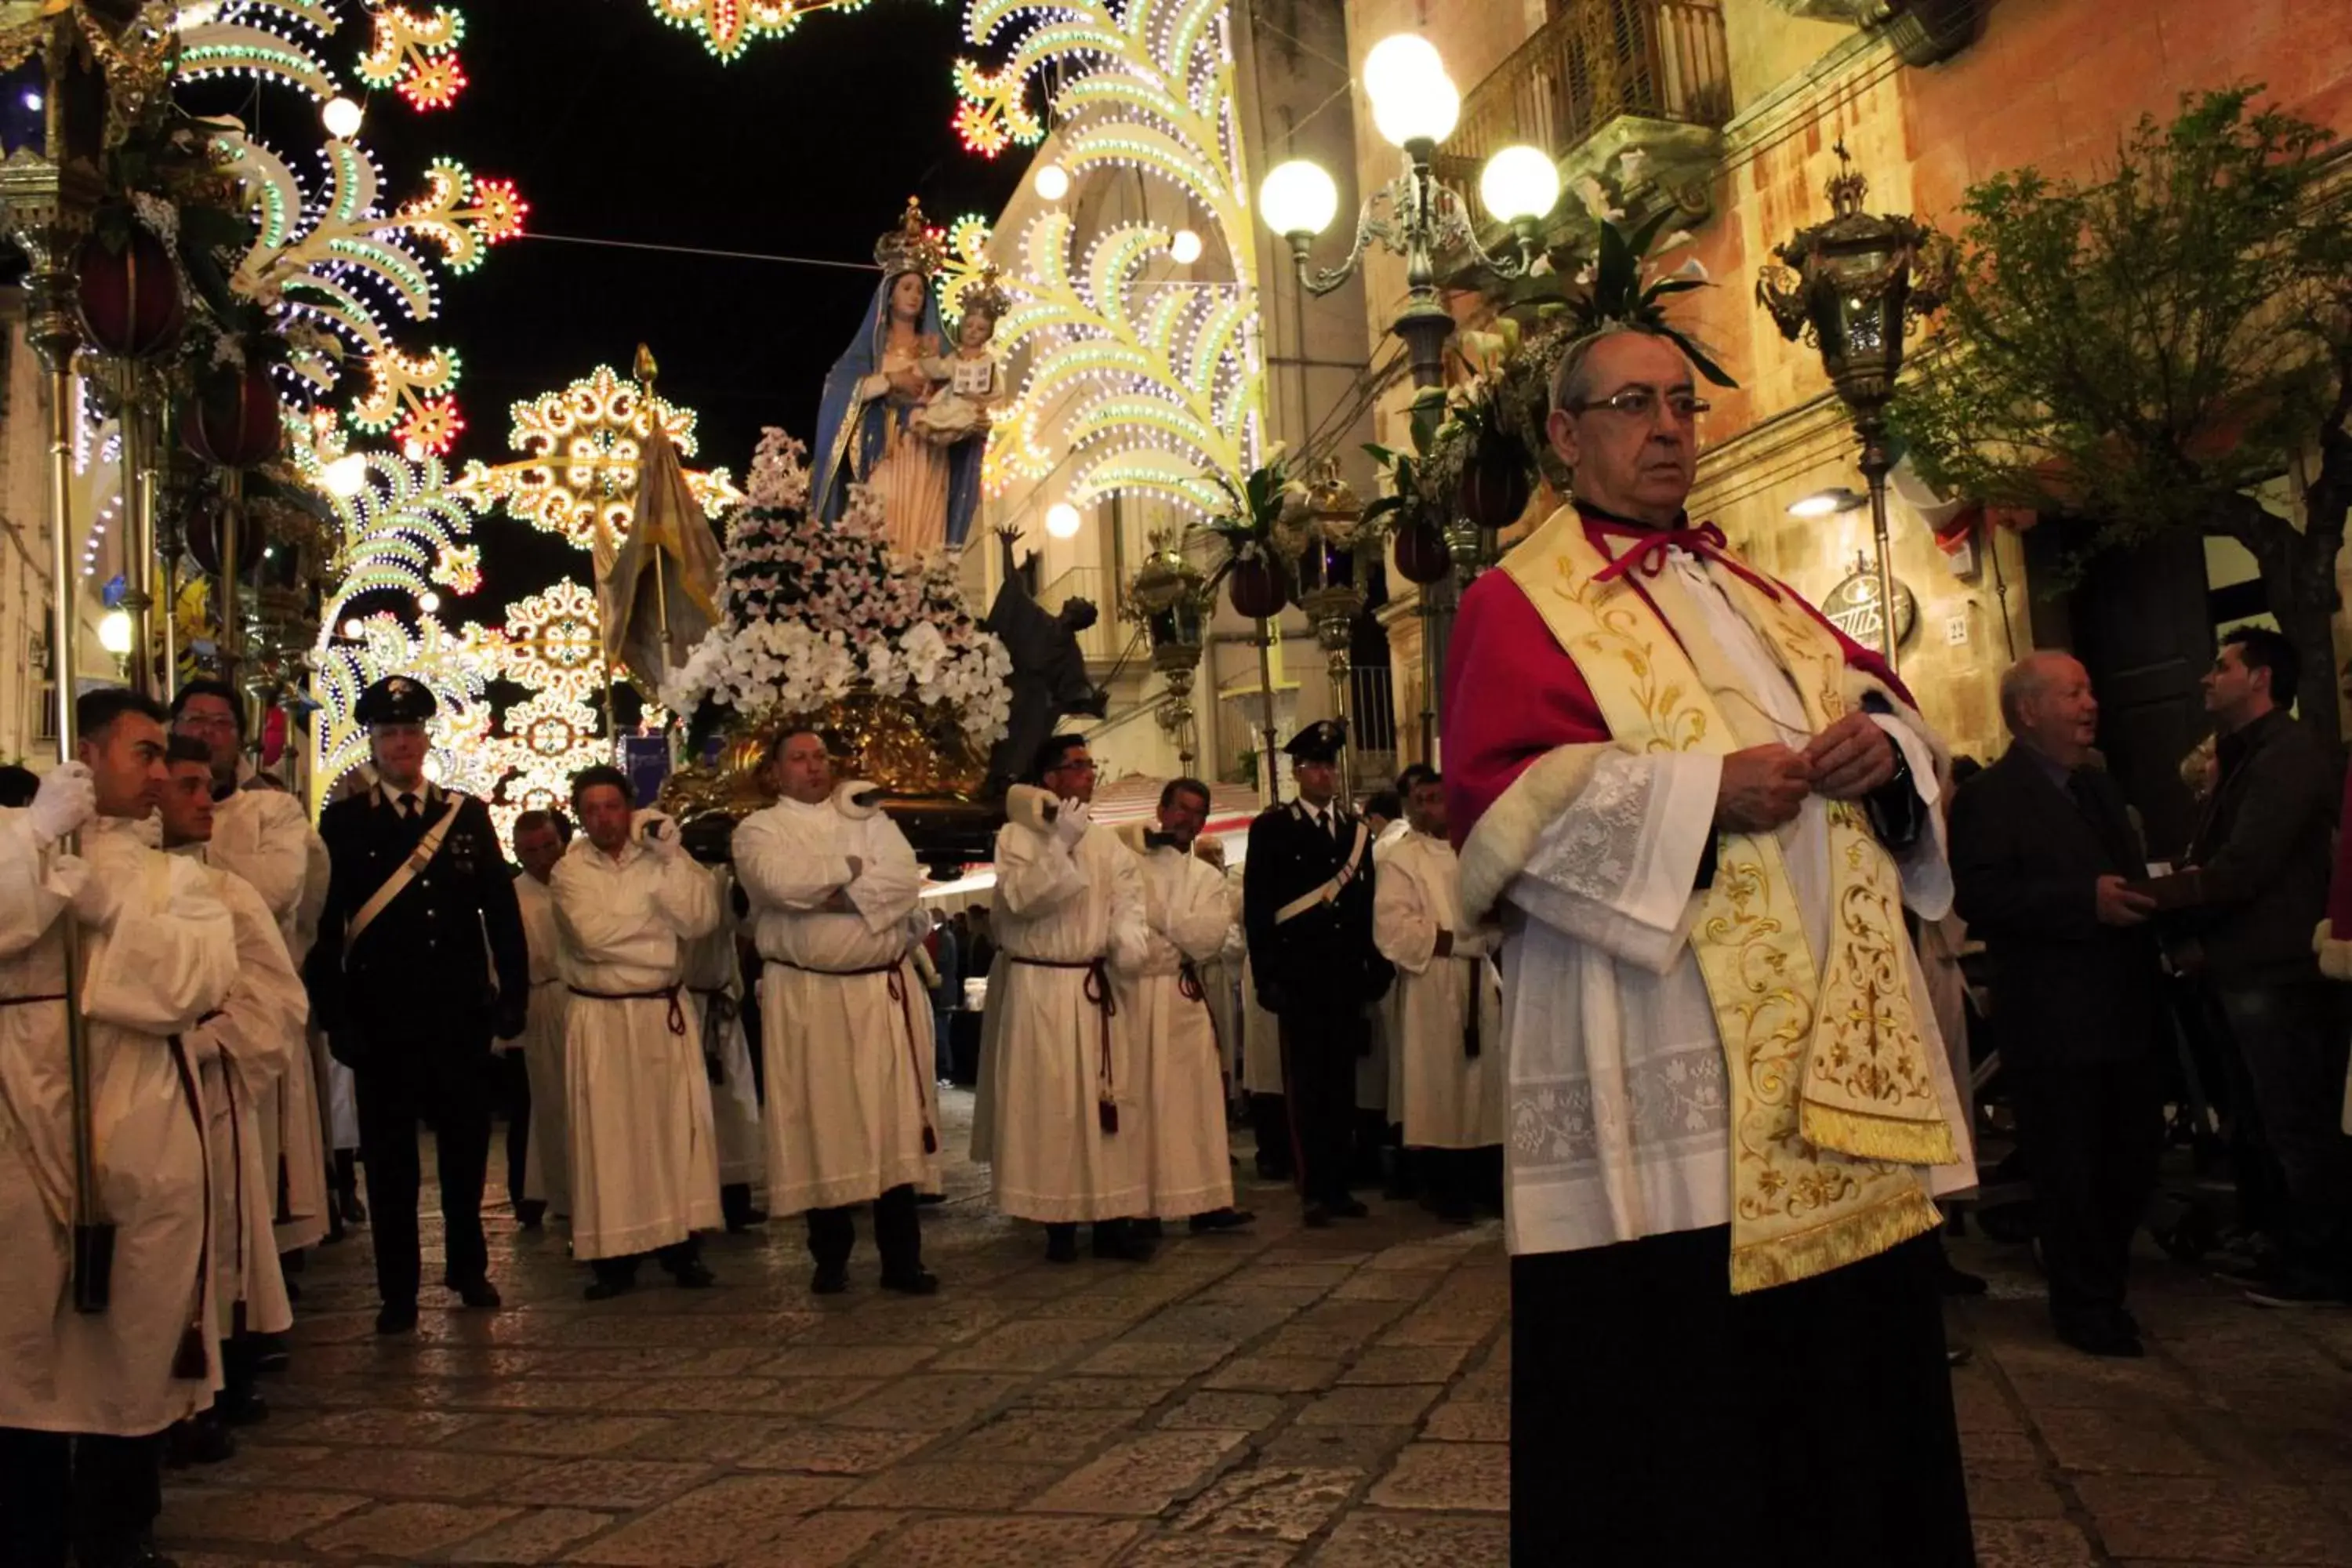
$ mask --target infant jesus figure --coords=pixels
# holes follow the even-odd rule
[[[987,433],[991,408],[1003,399],[1003,378],[1001,363],[989,345],[1008,300],[991,277],[968,288],[961,297],[962,313],[957,324],[955,353],[942,356],[927,356],[917,363],[919,373],[937,385],[929,399],[909,415],[909,426],[927,442],[946,447]]]

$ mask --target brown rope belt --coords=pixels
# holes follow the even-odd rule
[[[932,1122],[929,1102],[923,1093],[924,1065],[920,1062],[913,1036],[911,1005],[904,974],[904,958],[886,963],[845,970],[821,968],[773,958],[762,958],[765,963],[806,973],[843,978],[886,975],[888,996],[899,1005],[906,1038],[912,1081],[922,1127],[923,1152],[928,1155],[939,1152],[940,1142]]]
[[[209,1372],[204,1310],[206,1286],[211,1273],[213,1183],[208,1140],[199,1091],[180,1035],[167,1036],[171,1057],[194,1124],[203,1166],[205,1218],[197,1264],[192,1320],[183,1330],[170,1371],[174,1381],[204,1381]]]
[[[1205,985],[1195,962],[1188,956],[1180,958],[1178,975],[1178,990],[1181,996],[1202,1004],[1207,1018],[1213,1049],[1219,1067],[1221,1087],[1225,1097],[1229,1099],[1231,1094],[1230,1079],[1224,1068],[1225,1058],[1216,1008],[1208,1000]]]
[[[1115,1098],[1111,1022],[1118,1010],[1105,960],[1101,956],[1087,960],[1059,961],[1008,954],[1013,964],[1059,970],[1082,970],[1087,973],[1082,989],[1085,999],[1097,1009],[1099,1018],[1098,1116],[1101,1131],[1108,1135],[1118,1132],[1118,1109]]]
[[[68,999],[64,993],[0,997],[0,1008],[52,1002],[62,1002]]]
[[[572,996],[603,1001],[618,1002],[643,1000],[660,1000],[668,1003],[667,1025],[670,1034],[683,1037],[687,1033],[684,1013],[680,999],[680,986],[675,984],[658,989],[628,993],[604,993],[575,986],[566,987]]]

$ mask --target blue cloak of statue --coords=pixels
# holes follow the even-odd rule
[[[865,481],[885,449],[887,421],[898,420],[902,439],[920,439],[907,428],[912,406],[894,406],[887,395],[858,402],[858,384],[880,367],[888,329],[888,300],[897,273],[882,279],[869,303],[861,329],[828,373],[824,386],[814,451],[816,467],[815,498],[819,520],[835,521],[845,508],[849,483]],[[968,533],[980,497],[983,437],[958,442],[946,450],[949,471],[945,538],[950,547],[961,548]],[[947,343],[933,292],[927,287],[919,332]]]

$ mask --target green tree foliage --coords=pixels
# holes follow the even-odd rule
[[[2092,551],[2129,546],[2164,530],[2186,528],[2239,539],[2260,562],[2270,605],[2314,671],[2336,668],[2328,623],[2337,600],[2334,570],[2352,497],[2352,166],[2329,153],[2335,132],[2253,104],[2259,87],[2186,96],[2170,124],[2143,117],[2102,179],[2078,184],[2024,168],[1998,175],[1968,192],[1959,276],[1935,342],[1900,393],[1894,419],[1927,478],[1948,492],[2084,521]],[[2304,527],[2262,506],[2249,490],[2284,473],[2300,485]],[[2306,703],[2306,713],[2333,737],[2335,704]]]

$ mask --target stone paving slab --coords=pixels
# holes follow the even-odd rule
[[[560,1233],[520,1233],[503,1206],[490,1211],[493,1267],[507,1309],[472,1314],[431,1290],[413,1341],[376,1341],[366,1237],[310,1255],[289,1370],[264,1385],[275,1410],[226,1465],[172,1473],[160,1534],[184,1568],[305,1564],[576,1563],[645,1568],[1484,1568],[1507,1560],[1509,1290],[1496,1224],[1451,1229],[1413,1206],[1375,1202],[1372,1219],[1307,1232],[1285,1192],[1244,1181],[1261,1222],[1247,1233],[1194,1237],[1178,1227],[1150,1263],[1044,1264],[1039,1234],[989,1212],[983,1171],[953,1164],[948,1203],[925,1212],[927,1258],[947,1284],[929,1300],[883,1295],[862,1249],[846,1296],[812,1298],[797,1223],[710,1241],[717,1289],[689,1293],[656,1282],[614,1302],[586,1303]],[[1976,1353],[1953,1381],[1983,1568],[2352,1568],[2352,1313],[2263,1313],[2208,1279],[2149,1257],[2133,1298],[2152,1348],[2143,1363],[2094,1362],[2051,1341],[2038,1278],[2021,1250],[1968,1240],[1955,1255],[1993,1280],[1988,1298],[1952,1304],[1952,1336]],[[949,1146],[961,1149],[969,1098],[951,1095]],[[436,1277],[438,1225],[428,1220],[426,1278]]]

